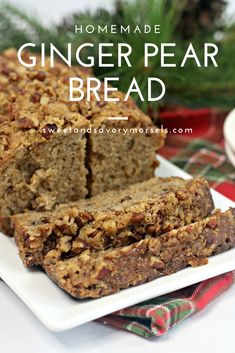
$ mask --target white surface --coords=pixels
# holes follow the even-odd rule
[[[94,322],[87,324],[65,332],[56,334],[49,331],[44,327],[40,323],[19,299],[5,284],[0,282],[0,349],[1,353],[121,353],[145,353],[143,352],[163,353],[234,353],[235,302],[235,285],[203,311],[186,320],[170,331],[167,335],[149,340],[141,338],[133,334],[110,328]]]
[[[57,332],[72,328],[123,308],[153,297],[158,296],[189,285],[210,277],[235,269],[235,248],[229,251],[211,258],[208,265],[195,268],[188,268],[170,276],[166,276],[140,286],[124,290],[114,295],[94,300],[78,301],[73,299],[55,285],[49,279],[43,272],[37,271],[33,271],[25,269],[17,253],[17,249],[12,239],[1,235],[0,240],[0,276],[16,293],[42,322],[47,327],[51,330]],[[190,176],[160,156],[161,167],[159,169],[158,175],[165,176],[170,176],[175,175],[185,177]],[[235,204],[213,190],[213,195],[216,207],[219,207],[224,210]]]

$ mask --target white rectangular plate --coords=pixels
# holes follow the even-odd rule
[[[17,247],[12,239],[0,234],[0,276],[12,289],[32,311],[41,322],[50,330],[56,332],[63,331],[85,323],[118,310],[157,296],[165,294],[206,279],[226,272],[235,269],[235,248],[225,253],[210,258],[208,265],[195,268],[188,268],[171,275],[160,278],[146,284],[124,290],[116,294],[99,299],[94,300],[77,300],[73,299],[54,284],[43,272],[28,270],[24,267],[18,255]],[[159,157],[161,165],[157,173],[160,176],[178,176],[186,178],[190,177],[189,175],[161,157]],[[218,207],[224,210],[230,207],[235,207],[234,203],[217,192],[212,191],[216,207]]]

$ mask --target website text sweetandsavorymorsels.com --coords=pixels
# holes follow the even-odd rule
[[[68,127],[64,128],[58,128],[52,125],[41,129],[40,133],[45,134],[102,134],[119,134],[121,133],[125,135],[130,134],[157,134],[161,132],[165,132],[167,134],[193,134],[193,128],[171,128],[173,129],[164,128],[163,125],[159,127],[148,127],[144,128],[138,127],[130,128],[126,128],[110,127],[112,128],[102,126],[98,128],[96,128],[91,125],[89,127],[85,128]]]

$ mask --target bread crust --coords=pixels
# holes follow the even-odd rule
[[[55,211],[43,213],[30,212],[12,217],[15,230],[15,239],[18,246],[21,258],[26,266],[41,265],[45,257],[50,261],[56,261],[60,258],[67,258],[77,255],[87,249],[96,250],[103,250],[112,247],[119,247],[133,243],[148,236],[156,237],[165,232],[196,221],[209,215],[215,209],[208,184],[204,179],[200,178],[186,180],[176,177],[169,178],[153,178],[147,181],[130,186],[123,190],[106,192],[90,199],[59,206]]]
[[[97,298],[118,292],[122,289],[141,284],[152,280],[162,276],[174,273],[188,266],[197,266],[206,264],[208,261],[208,257],[226,251],[235,246],[235,209],[231,209],[223,213],[219,212],[214,215],[190,225],[173,230],[156,238],[150,237],[128,246],[97,252],[87,251],[78,256],[63,261],[60,260],[54,264],[45,263],[44,268],[51,279],[70,295],[76,298]]]

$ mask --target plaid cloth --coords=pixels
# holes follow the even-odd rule
[[[175,157],[171,158],[171,161],[185,171],[192,175],[201,175],[207,179],[211,187],[234,201],[235,201],[235,169],[230,163],[226,157],[223,147],[219,145],[211,144],[206,141],[202,140],[196,140],[191,143]]]
[[[185,288],[179,291],[162,296],[119,311],[97,320],[98,322],[131,332],[143,337],[161,336],[167,332],[172,327],[206,307],[210,302],[223,293],[233,285],[235,277],[235,271],[233,271],[204,281],[195,285]],[[182,169],[193,175],[201,175],[207,179],[212,187],[231,199],[235,200],[235,170],[225,157],[223,146],[211,144],[206,141],[200,140],[195,140],[170,160]],[[161,154],[168,157],[178,150],[166,148],[163,149]]]
[[[200,283],[161,297],[155,298],[137,305],[116,312],[111,315],[98,319],[97,321],[110,326],[132,332],[140,336],[148,338],[154,336],[160,336],[166,333],[171,328],[185,319],[202,310],[212,301],[227,290],[233,285],[235,278],[235,271],[234,271],[204,281]]]

